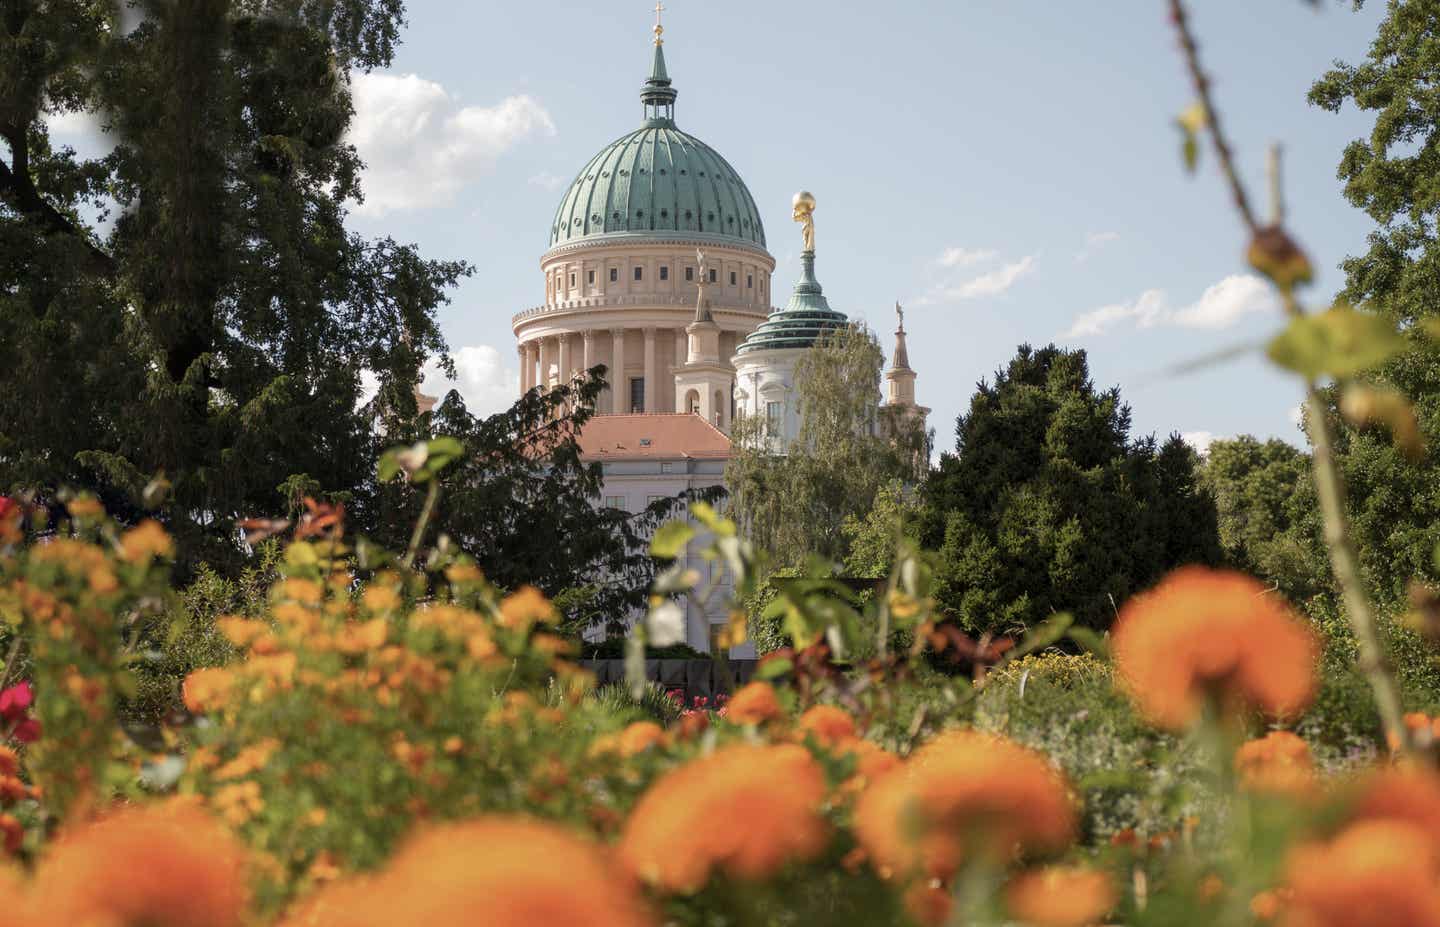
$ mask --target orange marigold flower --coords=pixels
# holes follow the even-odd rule
[[[726,706],[727,710],[725,717],[732,722],[739,724],[759,724],[780,717],[782,710],[774,688],[766,682],[753,682],[740,688],[729,701]]]
[[[1008,884],[1005,894],[1007,907],[1016,918],[1036,927],[1081,927],[1098,923],[1117,903],[1117,894],[1110,876],[1102,872],[1083,868],[1055,866],[1020,874]]]
[[[20,766],[18,756],[12,748],[4,745],[0,745],[0,776],[12,776],[18,774]]]
[[[35,874],[32,891],[39,924],[151,925],[155,927],[239,927],[244,920],[247,898],[244,850],[226,830],[187,802],[125,809],[99,821],[64,834],[51,847]]]
[[[393,585],[375,583],[366,586],[362,595],[362,603],[365,609],[374,612],[390,612],[398,610],[402,604],[402,599],[397,589]]]
[[[173,541],[160,524],[152,519],[146,519],[135,527],[124,532],[120,539],[121,555],[124,560],[131,563],[146,563],[155,558],[170,558],[174,551]]]
[[[236,683],[234,672],[220,668],[203,668],[194,671],[187,676],[182,685],[182,698],[188,710],[196,714],[202,714],[223,705]]]
[[[0,779],[0,806],[12,805],[25,799],[29,794],[29,789],[24,782],[15,776],[3,775]]]
[[[1312,792],[1316,785],[1311,754],[1307,742],[1290,732],[1274,731],[1263,738],[1245,743],[1237,751],[1234,762],[1242,788],[1259,792],[1304,796]]]
[[[1440,857],[1432,835],[1416,824],[1393,820],[1365,820],[1354,824],[1327,843],[1303,845],[1292,852],[1286,867],[1288,886],[1293,894],[1286,906],[1286,923],[1308,927],[1349,927],[1353,925],[1406,925],[1410,927],[1435,927],[1440,924]]]
[[[949,919],[953,903],[951,893],[940,885],[927,883],[915,883],[908,887],[902,896],[903,906],[912,919],[923,927],[942,927]]]
[[[1216,693],[1235,703],[1253,707],[1275,717],[1290,716],[1304,708],[1314,695],[1317,648],[1312,632],[1291,609],[1256,580],[1239,573],[1194,566],[1174,570],[1152,590],[1131,598],[1121,611],[1112,636],[1112,651],[1120,680],[1143,713],[1157,726],[1181,730],[1197,719],[1208,693]]]
[[[522,586],[519,590],[505,597],[500,604],[500,616],[499,623],[506,628],[526,630],[536,623],[554,623],[558,618],[558,613],[549,600],[537,588],[530,586]]]
[[[382,617],[361,623],[347,623],[338,630],[334,637],[335,649],[342,654],[355,655],[380,648],[385,643],[388,633],[388,622]]]
[[[401,924],[458,925],[483,923],[487,927],[531,927],[554,924],[570,927],[647,927],[655,922],[638,898],[632,882],[612,866],[600,847],[553,824],[496,816],[431,830],[405,844],[384,870],[374,877],[341,881],[324,890],[284,922],[283,927],[394,927]]]
[[[856,730],[853,718],[841,708],[831,705],[817,705],[806,711],[798,720],[798,727],[801,733],[811,735],[822,745],[833,747],[856,736]]]
[[[805,748],[795,745],[765,746],[736,743],[670,771],[651,786],[631,813],[619,846],[621,858],[632,872],[663,891],[685,893],[703,888],[715,868],[739,878],[759,879],[769,876],[791,861],[811,859],[823,850],[828,840],[828,828],[819,811],[826,791],[823,773]]]
[[[1289,889],[1282,889],[1262,891],[1253,896],[1249,903],[1250,912],[1260,921],[1268,921],[1276,918],[1289,898],[1290,894]]]
[[[907,763],[879,779],[862,794],[855,811],[854,831],[882,877],[901,876],[945,879],[954,874],[969,851],[993,852],[1006,859],[1023,849],[1054,850],[1068,845],[1076,827],[1076,811],[1063,776],[1041,755],[1003,737],[967,730],[944,733],[919,749]]]
[[[1417,825],[1432,834],[1440,834],[1440,776],[1428,769],[1415,767],[1386,768],[1366,776],[1358,784],[1352,810],[1353,817],[1363,820],[1390,820]]]
[[[0,813],[0,845],[7,854],[14,854],[18,852],[23,842],[25,834],[24,826],[14,816],[4,813]]]
[[[662,745],[665,740],[665,732],[658,724],[648,721],[642,721],[631,724],[620,733],[617,744],[620,754],[625,757],[631,757],[657,745]]]

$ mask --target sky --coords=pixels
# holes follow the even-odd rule
[[[822,0],[670,0],[664,15],[667,63],[677,91],[676,123],[717,149],[745,180],[762,211],[781,301],[798,275],[799,227],[789,220],[790,197],[801,188],[816,194],[817,274],[833,307],[873,326],[889,349],[896,299],[904,303],[919,402],[929,407],[939,449],[953,447],[954,423],[981,380],[1006,363],[1020,343],[1085,348],[1097,386],[1121,386],[1138,435],[1183,433],[1196,444],[1245,432],[1303,443],[1295,421],[1301,384],[1267,366],[1259,350],[1182,376],[1173,369],[1239,345],[1263,343],[1282,323],[1270,290],[1246,270],[1243,233],[1207,149],[1194,177],[1183,171],[1175,117],[1192,99],[1162,0],[952,0],[891,4]],[[539,261],[561,191],[597,150],[641,124],[639,89],[648,72],[654,16],[649,0],[551,0],[545,4],[410,0],[402,47],[389,70],[354,76],[356,115],[351,137],[366,162],[367,201],[348,221],[360,233],[417,242],[428,257],[469,260],[475,271],[439,315],[460,371],[458,385],[473,410],[499,410],[517,395],[517,362],[510,316],[544,301]],[[1304,93],[1334,60],[1359,60],[1374,35],[1384,4],[1325,3],[1319,12],[1299,0],[1192,0],[1194,25],[1245,178],[1260,195],[1269,143],[1283,143],[1288,223],[1318,269],[1310,300],[1323,305],[1342,283],[1339,261],[1362,250],[1371,221],[1344,201],[1335,170],[1344,144],[1368,132],[1370,120],[1350,107],[1336,115],[1307,105]],[[425,383],[430,393],[452,386],[435,373]]]

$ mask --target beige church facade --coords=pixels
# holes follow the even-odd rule
[[[585,459],[601,464],[605,482],[603,504],[637,513],[655,499],[722,484],[735,415],[764,415],[772,448],[781,453],[800,427],[793,386],[794,360],[830,330],[848,323],[846,316],[829,308],[815,275],[813,196],[797,194],[794,219],[803,223],[803,274],[782,308],[776,308],[773,290],[774,257],[769,253],[759,208],[737,172],[714,149],[677,127],[674,116],[675,91],[666,69],[661,26],[656,23],[651,73],[642,89],[643,124],[591,157],[564,192],[552,221],[549,246],[540,259],[545,302],[513,315],[522,393],[537,387],[554,388],[598,365],[605,365],[607,386],[580,441]],[[728,617],[722,596],[707,605],[686,601],[684,640],[707,651]],[[902,327],[889,380],[890,405],[905,404],[922,419],[926,411],[914,402],[914,372],[908,368]],[[732,649],[732,657],[752,656],[752,644]]]

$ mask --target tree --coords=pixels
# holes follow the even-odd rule
[[[0,329],[6,332],[6,372],[0,375],[0,490],[84,487],[98,491],[113,512],[133,513],[152,478],[162,473],[171,488],[162,513],[188,561],[226,562],[237,556],[233,524],[238,517],[275,508],[277,486],[302,473],[332,493],[359,485],[374,468],[372,425],[357,409],[362,370],[376,374],[387,414],[398,420],[415,414],[414,387],[422,362],[445,349],[434,313],[467,265],[433,261],[392,240],[367,241],[344,229],[348,204],[360,201],[360,159],[344,137],[352,116],[350,73],[389,64],[404,17],[400,0],[149,0],[123,5],[95,0],[14,0],[0,16],[0,173]],[[90,114],[117,145],[108,156],[90,161],[51,144],[48,120],[71,112]],[[112,210],[118,214],[108,232],[99,220]]]
[[[1214,563],[1219,555],[1213,500],[1197,486],[1198,456],[1175,434],[1158,448],[1153,438],[1129,439],[1130,414],[1116,387],[1098,392],[1090,379],[1085,352],[1023,345],[1007,367],[996,372],[993,384],[981,381],[966,413],[957,418],[955,451],[944,455],[922,491],[921,542],[939,553],[939,605],[964,625],[974,630],[1007,630],[1034,624],[1056,611],[1071,611],[1081,623],[1102,628],[1112,620],[1119,601],[1153,583],[1167,569],[1186,562]]]
[[[484,418],[472,415],[454,390],[405,439],[443,435],[458,438],[465,448],[462,456],[441,474],[440,501],[433,516],[434,536],[442,536],[474,559],[489,581],[506,590],[532,584],[557,601],[575,626],[607,625],[617,629],[645,602],[655,571],[647,542],[659,523],[681,511],[692,498],[714,499],[714,493],[704,492],[654,502],[636,514],[601,506],[602,465],[582,460],[579,436],[595,413],[595,402],[604,385],[603,366],[590,370],[586,377],[548,390],[533,388],[507,410]],[[358,495],[353,524],[384,548],[403,549],[420,510],[423,493],[401,484],[372,484]]]
[[[843,527],[847,519],[869,514],[879,489],[896,479],[915,483],[925,462],[916,458],[918,423],[899,421],[894,425],[883,425],[879,399],[883,354],[873,334],[859,324],[831,331],[800,358],[795,367],[795,395],[801,423],[797,436],[782,455],[773,452],[764,435],[765,422],[757,417],[737,421],[732,436],[734,450],[725,472],[735,518],[753,541],[773,555],[778,566],[800,566],[811,554],[835,564],[846,557],[847,545]]]
[[[1414,343],[1414,350],[1378,368],[1370,379],[1409,398],[1428,446],[1440,448],[1440,349],[1420,335],[1421,324],[1440,317],[1440,240],[1436,233],[1440,209],[1434,182],[1440,168],[1440,111],[1435,104],[1435,88],[1440,80],[1440,5],[1430,0],[1393,0],[1364,61],[1358,65],[1338,63],[1310,88],[1310,102],[1333,112],[1348,102],[1375,116],[1371,133],[1346,145],[1337,170],[1348,200],[1375,220],[1367,251],[1342,262],[1348,279],[1340,297],[1393,319]],[[1440,580],[1433,557],[1440,540],[1440,463],[1432,456],[1419,464],[1406,460],[1384,433],[1348,428],[1333,411],[1338,397],[1329,395],[1338,435],[1336,454],[1348,487],[1352,526],[1368,583],[1381,602],[1398,603],[1412,577]]]
[[[1277,438],[1262,442],[1250,435],[1212,442],[1201,470],[1201,484],[1214,498],[1218,514],[1219,541],[1229,564],[1269,582],[1291,601],[1304,602],[1333,588],[1321,535],[1320,517],[1307,455]]]

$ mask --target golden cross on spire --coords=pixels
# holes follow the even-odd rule
[[[654,44],[658,46],[663,44],[663,40],[662,35],[664,31],[661,19],[665,8],[662,1],[658,0],[655,8],[656,22],[653,30],[655,37]]]

